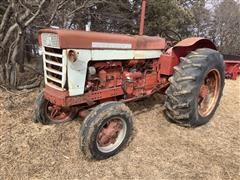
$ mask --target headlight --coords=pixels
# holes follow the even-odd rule
[[[42,33],[41,36],[42,41],[42,45],[46,47],[56,48],[60,48],[59,37],[57,34],[51,33]]]
[[[71,62],[75,62],[77,59],[77,55],[75,51],[73,50],[69,50],[68,53],[68,58]]]

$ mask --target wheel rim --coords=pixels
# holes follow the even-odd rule
[[[110,119],[102,126],[97,135],[97,147],[99,150],[100,151],[104,153],[108,153],[113,151],[119,147],[123,141],[126,135],[127,126],[125,121],[121,118],[115,118],[117,117]]]
[[[200,87],[199,91],[198,104],[198,110],[199,114],[203,117],[207,117],[211,113],[215,106],[219,97],[221,80],[219,71],[216,69],[211,69],[213,70],[209,71],[201,86]]]
[[[45,107],[45,113],[51,121],[56,122],[62,122],[67,121],[71,119],[71,116],[73,112],[73,110],[69,108],[64,108],[53,104],[49,102],[48,102]]]

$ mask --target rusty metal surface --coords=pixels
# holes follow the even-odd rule
[[[87,93],[81,96],[69,96],[68,91],[62,92],[54,89],[50,87],[46,86],[44,89],[44,97],[52,103],[57,105],[60,106],[70,106],[77,105],[85,103],[89,104],[94,102],[98,100],[104,99],[121,95],[125,94],[124,93],[121,87],[112,88],[95,91]]]
[[[167,52],[172,55],[179,59],[180,57],[184,57],[192,51],[193,51],[200,48],[208,48],[216,50],[216,47],[212,41],[208,39],[197,37],[190,37],[192,38],[187,38],[183,40],[178,43],[172,48]]]
[[[180,47],[184,47],[193,46],[195,44],[202,45],[204,47],[213,48],[211,49],[216,49],[216,47],[212,41],[208,39],[200,37],[191,37],[189,38],[183,39],[183,40],[177,43],[174,47],[175,48]]]
[[[166,75],[170,75],[169,76],[173,74],[174,72],[174,71],[173,67],[177,65],[179,63],[179,59],[171,55],[163,54],[165,55],[161,55],[160,60],[161,67],[160,68],[160,74]]]
[[[39,31],[39,35],[42,33],[53,33],[58,34],[60,43],[60,48],[67,49],[73,48],[82,49],[134,49],[149,50],[160,49],[164,49],[166,45],[165,40],[165,39],[159,37],[139,36],[126,35],[118,34],[106,33],[94,32],[78,31],[74,30],[52,29],[43,29]],[[97,44],[98,42],[98,45],[102,43],[102,47],[100,46],[93,46],[93,43]],[[41,40],[40,43],[41,45]]]

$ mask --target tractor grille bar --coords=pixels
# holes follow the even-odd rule
[[[49,86],[58,90],[64,91],[65,90],[66,76],[66,61],[63,56],[63,50],[54,48],[44,47],[43,50],[44,69],[45,80],[45,84]]]

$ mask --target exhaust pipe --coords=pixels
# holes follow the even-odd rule
[[[146,5],[146,1],[148,0],[142,0],[141,13],[140,25],[139,34],[141,37],[144,33],[144,29],[145,17]]]

